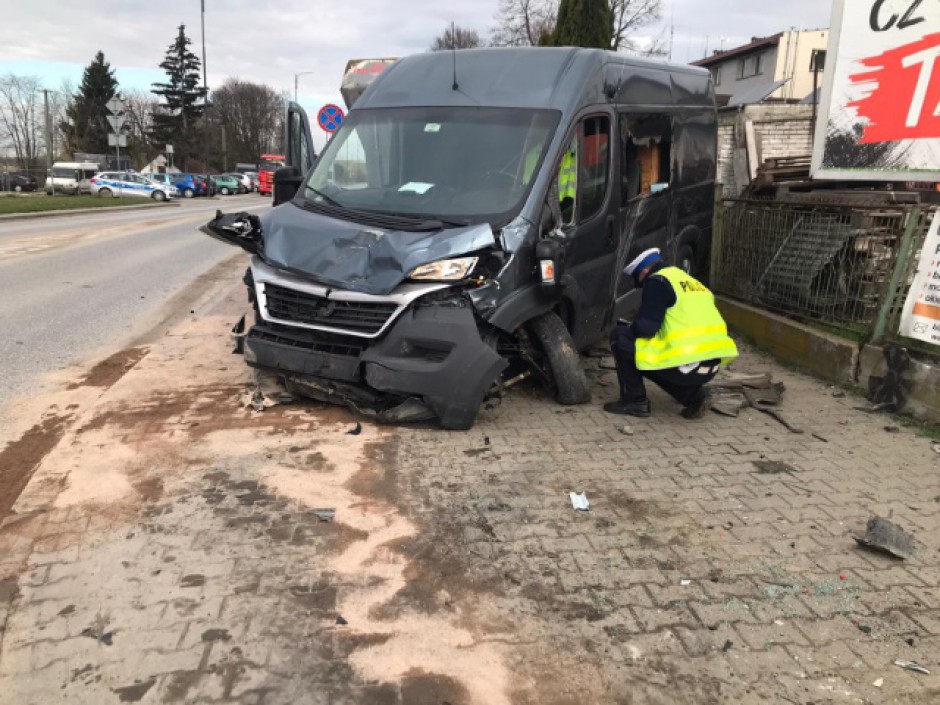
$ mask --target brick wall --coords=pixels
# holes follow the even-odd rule
[[[747,105],[742,112],[739,108],[726,108],[719,111],[718,147],[718,181],[723,184],[725,195],[738,195],[747,184],[747,180],[737,183],[734,171],[734,153],[736,149],[747,149],[743,141],[735,141],[735,123],[739,120],[749,120],[753,123],[757,144],[758,162],[770,158],[788,156],[810,156],[812,149],[811,134],[812,106],[799,104]],[[738,129],[738,135],[744,135],[743,129]]]

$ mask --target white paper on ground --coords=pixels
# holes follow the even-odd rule
[[[583,511],[589,511],[590,505],[585,493],[580,493],[570,492],[569,494],[573,509]]]

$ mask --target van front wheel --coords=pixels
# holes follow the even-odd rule
[[[575,347],[569,332],[560,318],[553,312],[548,312],[528,322],[529,329],[544,356],[550,376],[555,388],[557,402],[566,405],[586,404],[591,398],[590,384],[584,371],[579,354]]]

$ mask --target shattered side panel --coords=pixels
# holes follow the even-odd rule
[[[320,283],[348,290],[379,295],[389,294],[418,266],[436,261],[460,256],[494,246],[496,242],[490,226],[485,224],[425,232],[409,232],[371,227],[305,210],[290,202],[274,209],[262,216],[264,235],[263,259],[272,266],[311,278]]]

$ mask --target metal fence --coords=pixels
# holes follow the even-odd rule
[[[930,219],[930,211],[921,205],[887,205],[829,204],[739,199],[725,199],[717,205],[711,279],[716,292],[813,324],[856,340],[865,341],[887,337],[895,338],[900,316]]]

